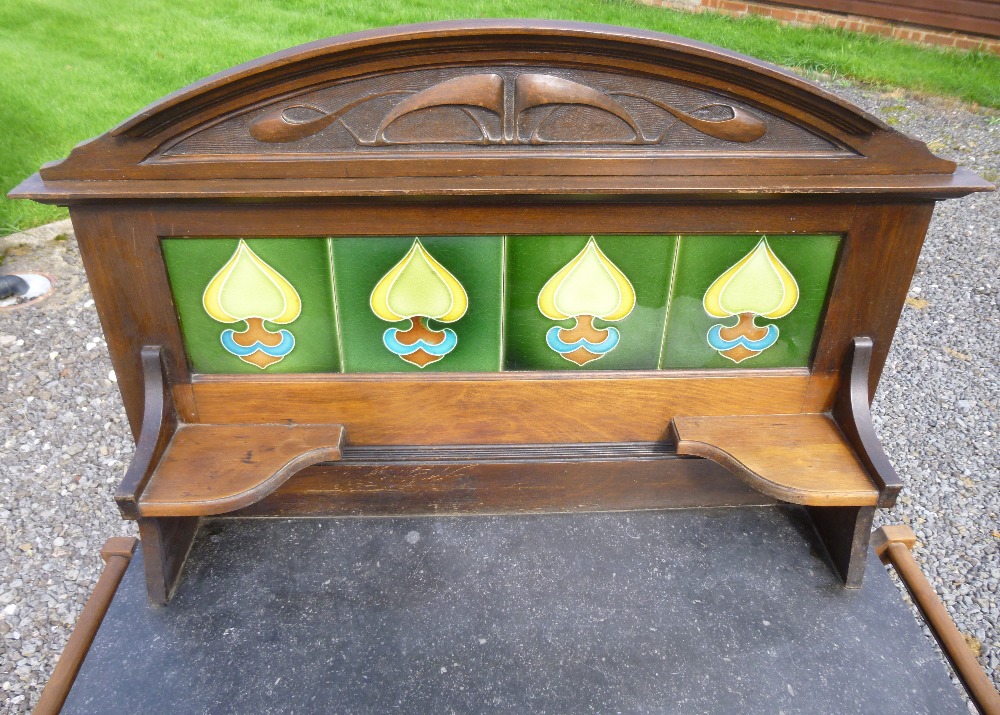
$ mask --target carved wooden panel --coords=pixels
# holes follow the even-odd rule
[[[586,147],[626,151],[652,148],[669,153],[733,154],[742,153],[791,155],[842,152],[840,146],[794,123],[719,93],[661,80],[588,70],[524,66],[419,69],[357,80],[300,93],[236,114],[187,135],[161,152],[170,158],[257,154],[306,155],[415,150],[525,150],[557,144],[561,150]]]

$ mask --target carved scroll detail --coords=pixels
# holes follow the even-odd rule
[[[402,92],[388,92],[369,96],[347,103],[335,111],[329,112],[312,105],[296,104],[280,107],[270,111],[258,118],[251,124],[249,129],[251,136],[259,141],[269,143],[283,143],[296,141],[313,135],[321,131],[350,111],[375,99]],[[300,120],[290,117],[289,112],[296,109],[306,109],[315,112],[317,116],[310,119]]]
[[[545,106],[576,105],[592,107],[616,116],[628,125],[635,134],[635,142],[639,144],[644,137],[641,130],[632,117],[622,106],[603,93],[579,83],[550,75],[536,74],[522,74],[516,78],[514,108],[515,125],[514,138],[518,136],[517,123],[525,111],[535,107]],[[552,109],[531,134],[531,143],[540,143],[538,133],[545,120],[552,116]]]
[[[447,106],[470,107],[480,107],[488,110],[499,116],[503,115],[504,89],[503,78],[495,74],[480,74],[460,77],[442,82],[409,97],[393,107],[380,124],[376,133],[376,143],[389,143],[385,137],[385,131],[389,125],[402,116],[424,109]],[[490,139],[485,127],[479,123],[484,142]]]
[[[273,109],[258,117],[250,124],[249,131],[253,138],[264,143],[294,142],[319,133],[337,121],[341,123],[359,145],[374,146],[433,143],[482,144],[596,144],[654,145],[660,143],[677,121],[707,136],[731,142],[748,143],[764,137],[768,127],[764,121],[742,108],[722,103],[710,103],[686,112],[655,98],[629,91],[602,91],[565,78],[539,73],[523,73],[514,78],[512,97],[507,97],[506,80],[497,73],[467,75],[446,80],[419,91],[399,90],[366,95],[330,111],[308,104],[293,104]],[[544,138],[542,130],[557,118],[557,114],[575,108],[588,108],[613,117],[628,130],[630,136],[624,138],[604,125],[586,126],[573,138]],[[350,112],[377,100],[398,95],[406,96],[393,105],[370,134],[364,135],[343,120]],[[644,131],[636,117],[617,99],[625,97],[645,102],[671,115],[676,121],[654,134]],[[413,122],[390,136],[386,134],[407,117],[419,118],[419,113],[444,109],[456,109],[475,124],[476,137],[460,136],[448,120],[440,117]],[[697,111],[726,108],[733,116],[721,119],[710,119],[694,116]],[[524,118],[534,110],[539,110],[532,127],[526,127]],[[294,116],[296,110],[312,112],[313,116],[305,119]],[[496,117],[491,123],[485,120],[490,114]],[[499,130],[494,126],[499,119]]]

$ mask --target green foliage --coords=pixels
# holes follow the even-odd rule
[[[0,3],[0,66],[5,67],[0,92],[0,188],[4,193],[44,163],[64,156],[76,143],[100,133],[152,101],[212,73],[265,54],[319,38],[379,26],[464,17],[528,17],[578,20],[645,28],[701,40],[782,65],[955,97],[989,106],[1000,107],[1000,58],[988,53],[932,50],[842,31],[788,27],[762,18],[735,19],[711,14],[692,15],[639,5],[629,0],[385,0],[374,3],[345,3],[326,0],[209,0],[20,0]],[[0,235],[62,217],[61,209],[2,198],[0,202]]]

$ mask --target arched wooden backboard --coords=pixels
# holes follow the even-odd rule
[[[827,406],[850,340],[858,334],[874,338],[872,381],[877,381],[934,200],[988,188],[988,184],[843,100],[774,66],[692,41],[629,29],[561,22],[487,20],[442,23],[368,31],[303,45],[223,72],[168,96],[26,181],[13,195],[70,205],[134,428],[141,412],[140,347],[164,345],[188,417],[238,420],[240,411],[273,421],[306,420],[371,404],[372,373],[448,394],[471,380],[464,416],[427,433],[431,442],[508,442],[544,436],[529,409],[540,386],[576,403],[582,413],[547,428],[555,441],[661,439],[671,415],[705,409],[704,390],[720,412],[759,412],[777,399],[783,411]],[[380,428],[348,427],[349,440],[414,444],[425,424],[406,408],[409,397],[381,404]],[[509,396],[512,423],[502,429],[491,417],[499,394]],[[282,401],[294,379],[308,380],[310,399]],[[583,400],[566,377],[599,379]],[[601,390],[660,398],[608,400]],[[231,276],[259,273],[240,294]],[[231,391],[239,389],[248,411],[232,407]],[[418,275],[430,276],[431,293],[420,294]],[[601,284],[595,296],[572,286]]]
[[[843,100],[777,67],[693,41],[630,29],[562,22],[488,21],[436,23],[363,32],[299,46],[223,72],[159,100],[105,135],[78,147],[66,160],[44,167],[40,177],[47,182],[99,181],[87,194],[170,195],[207,189],[189,184],[130,186],[133,181],[262,180],[238,184],[242,191],[295,193],[263,180],[324,178],[332,181],[300,189],[302,195],[322,192],[390,194],[409,190],[467,193],[557,190],[544,177],[592,177],[576,186],[598,191],[741,186],[759,191],[805,190],[809,183],[798,177],[814,177],[812,189],[831,188],[830,175],[884,176],[883,187],[956,193],[977,184],[966,172],[952,177],[956,166]],[[230,184],[212,189],[213,196],[236,191]],[[613,183],[595,177],[631,178],[631,182]],[[476,184],[461,186],[459,177],[476,177]],[[844,187],[867,185],[856,179],[843,181]],[[416,177],[443,179],[437,187]],[[938,174],[937,181],[913,179]]]
[[[68,205],[138,447],[116,497],[124,517],[139,519],[152,598],[166,602],[202,516],[427,513],[651,508],[791,502],[805,505],[847,585],[859,585],[874,507],[892,505],[900,485],[870,426],[868,408],[936,201],[992,187],[861,110],[779,68],[699,43],[635,30],[559,22],[489,20],[442,23],[362,32],[298,47],[234,68],[168,96],[25,181],[12,195]]]

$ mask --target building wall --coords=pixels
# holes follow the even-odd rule
[[[1000,37],[996,36],[1000,24],[1000,0],[962,0],[954,7],[981,13],[979,18],[953,11],[931,13],[893,3],[862,0],[797,0],[796,5],[812,5],[816,7],[797,7],[780,0],[761,2],[749,0],[637,0],[645,4],[692,12],[715,12],[738,17],[750,15],[769,17],[785,23],[803,26],[821,26],[879,35],[913,43],[954,48],[961,50],[981,50],[1000,54]],[[927,22],[934,21],[952,28],[938,27],[875,16],[874,12],[884,16],[894,13],[899,17],[917,18]],[[979,34],[961,31],[957,27],[980,27]],[[847,7],[857,8],[856,13],[835,11]],[[911,5],[923,0],[910,0]]]

